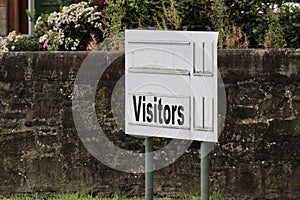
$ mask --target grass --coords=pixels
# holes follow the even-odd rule
[[[35,195],[21,195],[23,196],[17,195],[13,195],[9,197],[1,197],[0,195],[0,200],[142,200],[145,198],[143,197],[124,197],[120,196],[108,197],[101,197],[97,196],[95,197],[91,195],[82,193],[71,193],[69,194],[57,195],[45,197],[41,197],[37,194]],[[194,196],[183,196],[185,197],[169,198],[154,198],[154,200],[170,200],[174,199],[179,200],[198,200],[201,198]],[[226,197],[222,194],[216,193],[217,194],[213,194],[210,198],[210,200],[235,200],[235,198],[230,197]]]

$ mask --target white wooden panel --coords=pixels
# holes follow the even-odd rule
[[[214,74],[216,62],[215,64],[215,53],[216,55],[215,48],[215,41],[211,40],[207,41],[201,41],[194,44],[194,75],[207,76],[213,76]]]
[[[213,111],[214,109],[214,99],[210,97],[206,97],[204,96],[202,97],[194,98],[194,128],[195,130],[212,131],[214,127],[213,125],[214,121],[213,117],[214,113]]]
[[[198,32],[164,31],[126,30],[125,35],[126,42],[125,51],[125,70],[126,84],[125,88],[126,92],[125,102],[126,106],[125,125],[126,133],[132,135],[155,137],[161,137],[216,142],[218,138],[217,103],[218,96],[217,95],[217,33],[213,32]],[[161,104],[165,106],[167,110],[163,121],[154,120],[154,110],[151,111],[147,110],[147,106],[151,110],[158,101],[160,98]],[[177,114],[179,106],[182,106],[182,114],[184,117],[184,123],[179,123],[183,116]],[[169,109],[171,109],[172,116],[168,117]]]
[[[181,73],[188,74],[192,65],[192,61],[193,57],[192,53],[193,49],[191,43],[187,41],[186,42],[182,41],[168,40],[169,41],[162,40],[158,41],[152,40],[144,41],[146,40],[138,40],[129,40],[127,44],[129,45],[127,55],[127,61],[128,69],[132,72],[139,72],[137,73],[145,72],[149,73],[149,70],[154,73]]]

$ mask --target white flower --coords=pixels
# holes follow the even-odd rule
[[[7,52],[8,50],[7,46],[6,45],[6,39],[3,39],[1,36],[0,39],[0,52]]]
[[[36,23],[36,26],[46,27],[47,29],[45,34],[39,38],[39,42],[42,43],[48,42],[53,40],[53,35],[57,44],[67,50],[76,50],[79,46],[81,41],[78,39],[84,37],[84,34],[88,31],[86,27],[91,27],[96,30],[102,26],[101,21],[102,13],[97,11],[97,7],[92,7],[86,2],[81,2],[76,4],[72,4],[69,6],[64,6],[60,12],[55,12],[51,13],[46,21],[39,17]],[[15,36],[11,36],[11,38],[15,39]]]
[[[48,40],[48,35],[44,34],[46,35],[41,36],[39,39],[39,43],[43,43]]]

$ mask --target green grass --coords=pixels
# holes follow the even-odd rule
[[[108,197],[102,197],[96,196],[98,197],[93,197],[92,195],[81,193],[71,193],[73,194],[54,195],[56,196],[41,197],[38,195],[23,195],[21,196],[15,195],[8,197],[1,197],[0,195],[0,200],[142,200],[145,198],[143,197],[124,197],[120,196]],[[153,198],[156,200],[170,200],[174,199],[179,200],[199,200],[200,198],[196,196],[183,196],[185,197],[169,198]],[[227,197],[221,194],[217,193],[218,194],[213,194],[210,198],[210,200],[235,200],[235,198]]]

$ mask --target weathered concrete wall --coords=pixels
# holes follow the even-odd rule
[[[299,199],[300,177],[300,83],[300,50],[247,50],[245,51],[223,51],[219,52],[219,64],[226,87],[228,102],[228,109],[225,127],[220,139],[220,143],[212,159],[213,166],[212,179],[215,187],[231,194],[237,194],[258,197],[282,199],[294,198]]]
[[[0,63],[0,194],[35,192],[92,191],[104,194],[120,193],[130,195],[142,195],[144,191],[144,174],[128,174],[111,169],[100,163],[85,149],[77,135],[72,118],[72,95],[74,80],[80,66],[89,52],[40,52],[36,53],[21,52],[1,54]],[[220,191],[233,196],[275,199],[300,199],[300,50],[221,50],[219,54],[219,68],[226,86],[227,100],[227,118],[219,143],[215,148],[210,157],[212,168],[210,175],[211,179],[211,191]],[[100,82],[97,97],[97,112],[99,120],[108,137],[121,147],[143,151],[143,140],[126,136],[116,125],[110,111],[110,97],[115,83],[124,73],[124,57],[122,53],[99,54],[104,64],[117,57]],[[188,152],[170,166],[155,172],[155,193],[162,195],[189,194],[199,193],[199,142],[194,142]],[[163,145],[168,141],[157,139],[155,149]]]

